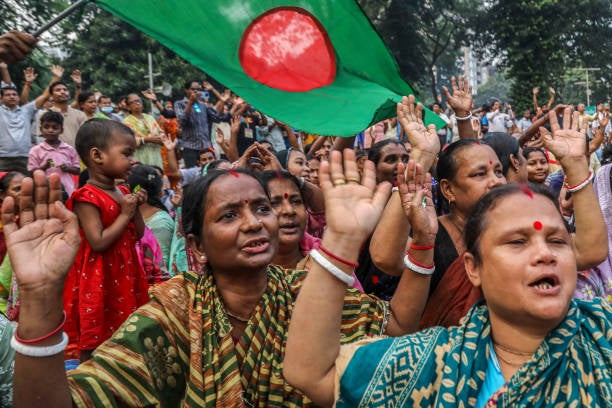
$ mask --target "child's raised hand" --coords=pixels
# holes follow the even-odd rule
[[[135,195],[137,200],[137,205],[139,205],[143,204],[147,202],[148,195],[146,190],[144,189],[140,189],[132,194]]]
[[[59,175],[54,174],[49,177],[48,184],[44,172],[36,170],[32,178],[27,177],[21,182],[19,225],[15,222],[15,204],[13,198],[7,196],[2,205],[2,220],[8,251],[21,293],[29,292],[49,295],[49,290],[62,291],[65,277],[73,262],[80,245],[80,240],[77,217],[61,203],[61,184]]]
[[[120,203],[121,209],[121,213],[127,215],[131,219],[135,214],[139,204],[138,199],[136,194],[125,194],[121,199]]]

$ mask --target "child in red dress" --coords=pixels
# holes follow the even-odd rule
[[[89,179],[86,185],[76,191],[65,205],[78,216],[82,242],[73,266],[68,275],[64,293],[64,306],[67,316],[65,330],[72,344],[77,344],[83,362],[89,358],[92,350],[109,338],[131,313],[148,301],[148,285],[144,272],[140,266],[135,248],[136,241],[141,237],[144,230],[144,223],[137,206],[146,200],[146,193],[142,189],[132,194],[127,187],[114,185],[116,179],[127,179],[134,161],[132,156],[137,145],[132,131],[124,125],[114,121],[103,119],[92,119],[84,124],[79,130],[76,137],[76,149],[89,171]]]

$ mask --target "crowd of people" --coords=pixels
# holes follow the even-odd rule
[[[571,401],[583,407],[612,405],[612,308],[612,240],[612,186],[609,105],[600,103],[594,116],[585,115],[585,105],[554,105],[554,88],[546,105],[537,105],[538,88],[533,89],[534,115],[527,108],[520,119],[500,101],[476,110],[468,80],[456,77],[431,109],[449,125],[441,128],[423,123],[424,107],[409,95],[397,104],[397,117],[376,124],[351,138],[311,135],[257,111],[228,89],[220,92],[206,81],[186,80],[183,100],[162,102],[151,89],[116,98],[83,90],[80,70],[63,82],[63,68],[51,66],[52,80],[42,94],[30,103],[29,88],[38,75],[28,67],[21,92],[9,79],[7,65],[0,65],[2,77],[0,116],[0,188],[3,233],[0,237],[0,406],[147,406],[292,407],[317,406],[557,406]],[[36,43],[29,35],[13,32],[0,36],[0,60],[10,65],[24,58]],[[145,113],[145,99],[156,107],[154,115]]]

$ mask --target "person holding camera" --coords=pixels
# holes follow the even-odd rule
[[[504,108],[504,112],[502,112],[501,105],[500,101],[495,101],[492,106],[491,111],[486,114],[489,125],[489,132],[493,133],[496,132],[507,133],[507,123],[508,123],[514,120],[514,115],[509,104],[506,104]]]
[[[213,108],[206,105],[203,100],[204,96],[202,89],[202,84],[198,81],[187,81],[184,86],[185,96],[182,100],[176,101],[174,108],[177,117],[181,128],[180,141],[183,159],[187,168],[198,166],[199,152],[207,148],[212,146],[210,135],[210,131],[209,122],[225,122],[230,120],[230,114],[221,114]]]

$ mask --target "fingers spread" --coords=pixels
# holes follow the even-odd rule
[[[13,232],[17,230],[17,226],[14,221],[15,217],[15,212],[14,199],[11,197],[6,197],[2,203],[2,210],[1,219],[3,227],[4,234],[7,236]]]
[[[20,216],[20,224],[24,225],[34,221],[34,214],[33,197],[34,183],[31,177],[27,177],[22,180],[19,202]]]

